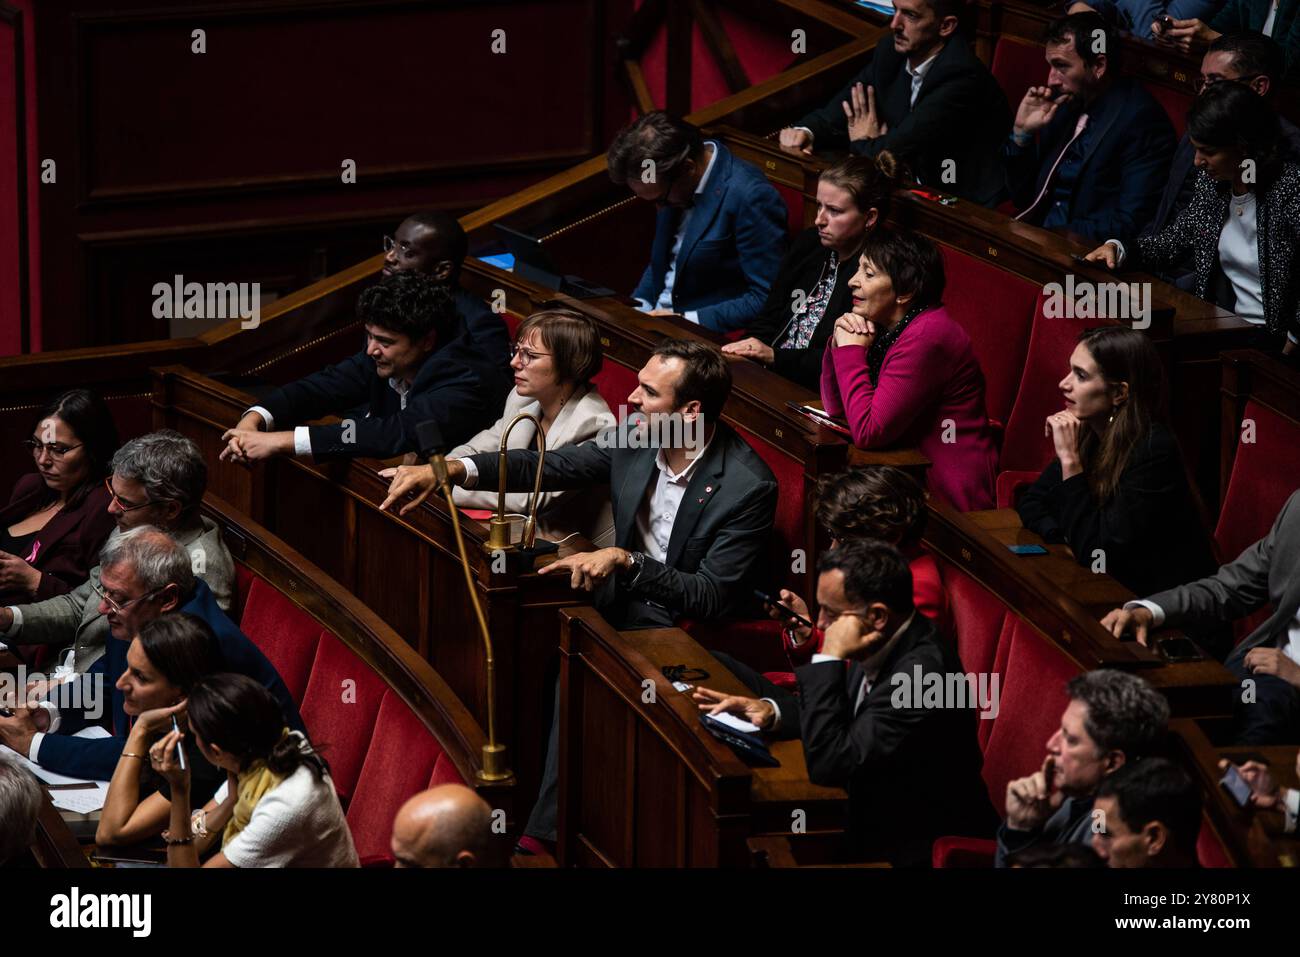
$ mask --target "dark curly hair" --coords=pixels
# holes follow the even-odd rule
[[[841,542],[860,539],[879,539],[905,550],[919,542],[924,532],[927,518],[925,491],[911,476],[897,468],[886,466],[871,466],[822,477],[817,483],[816,521],[834,539]]]
[[[1165,738],[1170,709],[1164,698],[1140,677],[1111,669],[1098,669],[1075,676],[1067,685],[1067,693],[1070,700],[1082,702],[1088,709],[1084,724],[1085,729],[1102,754],[1116,749],[1123,753],[1128,761],[1138,760],[1157,752]]]
[[[395,333],[406,335],[415,343],[433,332],[437,342],[443,342],[453,336],[461,321],[451,293],[447,287],[426,276],[410,271],[403,271],[386,277],[378,284],[365,289],[358,298],[357,317],[365,324],[373,324]]]

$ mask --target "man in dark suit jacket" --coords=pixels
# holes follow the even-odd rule
[[[176,610],[195,615],[213,628],[221,669],[247,675],[263,684],[280,704],[292,729],[304,729],[297,706],[273,665],[219,608],[206,583],[194,576],[189,552],[167,533],[152,527],[141,527],[119,536],[104,554],[101,607],[106,611],[111,631],[104,656],[72,682],[52,686],[47,702],[33,709],[18,709],[12,717],[0,717],[0,741],[54,773],[99,780],[110,779],[130,729],[117,680],[126,668],[127,647],[143,624]],[[79,738],[74,733],[96,723],[113,733],[109,738]],[[112,688],[108,709],[104,708],[104,686]],[[149,569],[158,569],[161,580],[151,580]]]
[[[1201,61],[1200,90],[1221,80],[1241,81],[1260,96],[1270,100],[1285,68],[1281,48],[1272,40],[1260,33],[1243,32],[1222,35],[1212,43]],[[1197,170],[1194,164],[1196,153],[1189,134],[1185,133],[1176,148],[1167,180],[1154,217],[1142,234],[1153,235],[1172,223],[1191,200]],[[1300,129],[1280,115],[1278,119],[1289,151],[1295,159],[1300,159]],[[1164,273],[1182,288],[1190,288],[1193,278],[1190,258],[1182,267]]]
[[[913,605],[911,573],[905,558],[893,546],[874,540],[854,540],[830,550],[819,559],[819,623],[826,629],[821,653],[797,670],[798,698],[732,659],[725,662],[764,699],[727,696],[702,686],[693,693],[702,710],[733,713],[778,736],[801,736],[810,779],[816,784],[849,788],[848,853],[856,859],[887,860],[898,866],[929,866],[933,839],[946,834],[991,835],[997,820],[981,775],[982,762],[977,733],[977,705],[988,705],[987,711],[996,714],[996,701],[981,702],[968,688],[954,648]],[[960,686],[962,700],[948,700],[946,690]],[[946,689],[937,699],[930,687]]]
[[[650,262],[632,295],[650,315],[679,315],[717,332],[745,327],[760,311],[785,250],[788,211],[778,192],[756,166],[735,157],[719,141],[704,141],[695,126],[657,111],[644,115],[618,134],[606,155],[611,180],[629,188],[636,196],[659,206]]]
[[[793,127],[781,131],[781,146],[806,152],[845,149],[872,157],[888,149],[923,183],[991,207],[1006,195],[998,152],[1010,126],[1010,111],[1000,86],[957,31],[961,0],[897,0],[890,34],[881,39],[865,69],[823,108],[806,115]]]
[[[447,441],[460,443],[496,420],[509,387],[507,350],[489,354],[458,313],[449,288],[413,271],[399,271],[362,292],[357,312],[367,331],[367,348],[340,363],[270,393],[245,414],[238,425],[224,434],[221,459],[249,463],[278,455],[311,455],[315,460],[361,456],[388,458],[416,450],[415,425],[430,419],[437,420]],[[346,416],[339,424],[306,426],[299,423],[331,415]]]
[[[1163,109],[1136,80],[1119,75],[1117,59],[1120,47],[1115,33],[1097,13],[1076,13],[1051,22],[1045,39],[1049,71],[1047,85],[1029,88],[1019,106],[1011,135],[1004,148],[1007,184],[1021,220],[1046,228],[1064,229],[1099,242],[1111,237],[1134,235],[1154,214],[1175,145],[1172,127]]]
[[[1271,605],[1274,613],[1232,650],[1224,664],[1243,680],[1242,694],[1237,696],[1235,740],[1241,744],[1294,744],[1300,737],[1300,573],[1300,490],[1288,498],[1269,533],[1212,576],[1136,601],[1109,613],[1101,622],[1117,636],[1131,631],[1144,644],[1150,628],[1165,625],[1178,628],[1207,623],[1230,623]]]
[[[510,347],[509,333],[502,316],[494,312],[479,298],[463,289],[459,281],[462,265],[468,250],[467,236],[456,218],[443,211],[413,213],[403,221],[392,236],[385,236],[383,240],[385,255],[382,275],[386,277],[407,271],[418,273],[446,287],[451,293],[457,310],[464,321],[467,329],[482,349],[490,356],[504,355]]]

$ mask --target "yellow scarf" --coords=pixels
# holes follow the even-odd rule
[[[230,820],[223,833],[223,845],[231,842],[248,824],[254,809],[263,796],[282,782],[284,776],[275,773],[268,768],[264,761],[257,760],[237,776],[237,801]],[[291,733],[287,727],[282,731],[282,737]]]

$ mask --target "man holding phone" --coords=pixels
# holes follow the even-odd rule
[[[1085,0],[1078,0],[1067,9],[1069,13],[1096,11],[1122,31],[1147,40],[1166,41],[1175,36],[1175,21],[1210,21],[1224,5],[1225,0]]]
[[[1088,844],[1092,837],[1094,797],[1103,780],[1129,763],[1137,761],[1159,749],[1166,733],[1169,711],[1166,701],[1142,679],[1119,671],[1105,669],[1079,674],[1066,686],[1070,700],[1061,718],[1060,727],[1047,742],[1047,755],[1039,771],[1008,783],[1006,795],[1006,820],[998,830],[995,866],[1006,867],[1008,856],[1040,844]]]

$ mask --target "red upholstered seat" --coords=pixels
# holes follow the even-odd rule
[[[625,416],[619,409],[627,410],[629,396],[638,386],[637,371],[605,357],[601,370],[594,378],[593,382],[615,416],[620,422]]]
[[[1147,82],[1143,84],[1145,88],[1166,112],[1174,128],[1175,136],[1181,138],[1186,129],[1187,114],[1195,98],[1193,92],[1174,89],[1164,85]]]
[[[788,186],[774,182],[773,185],[784,201],[788,212],[787,221],[788,233],[792,238],[805,228],[805,201],[802,193]]]
[[[1023,376],[1006,426],[999,466],[1000,471],[1023,471],[1038,474],[1048,463],[1052,455],[1051,441],[1043,434],[1046,416],[1063,408],[1058,385],[1068,368],[1069,358],[1082,331],[1092,327],[1115,324],[1109,320],[1050,317],[1043,316],[1044,296],[1040,294],[1035,306],[1027,353],[1023,365]]]
[[[1040,288],[991,264],[946,246],[941,246],[947,282],[944,304],[948,312],[969,334],[986,382],[986,411],[990,418],[1002,423],[1007,422],[1023,377],[1026,356]]]
[[[260,577],[255,577],[249,589],[240,622],[241,629],[267,657],[275,667],[295,701],[302,702],[309,675],[316,657],[321,631],[320,623]]]
[[[1225,563],[1234,560],[1241,552],[1267,534],[1286,500],[1300,484],[1300,425],[1251,399],[1247,402],[1238,431],[1238,441],[1228,485],[1214,536],[1214,542],[1219,560]],[[1267,607],[1233,624],[1238,641],[1251,633],[1271,613],[1271,607]],[[1241,441],[1247,434],[1253,441]],[[1249,433],[1243,427],[1253,425]]]
[[[1044,760],[1046,742],[1059,729],[1061,716],[1068,702],[1065,685],[1080,670],[1048,641],[1017,618],[1011,617],[1010,651],[1002,676],[998,711],[985,747],[983,775],[995,808],[1004,815],[1006,786],[1009,781],[1037,770]]]
[[[238,625],[242,620],[243,610],[246,606],[247,598],[253,582],[257,576],[246,566],[241,563],[235,562],[235,589],[234,606],[231,610],[230,618]]]
[[[1006,613],[1005,607],[996,596],[964,572],[952,565],[944,565],[941,570],[949,601],[957,638],[958,653],[964,669],[968,672],[988,672],[993,670]]]
[[[524,317],[511,311],[506,311],[503,315],[507,328],[509,337],[512,342],[515,340],[518,327],[522,322]]]
[[[347,813],[347,819],[358,855],[368,863],[389,855],[392,823],[398,809],[410,797],[427,787],[445,754],[440,744],[401,699],[390,690],[382,698],[371,739]]]
[[[385,681],[331,632],[323,632],[321,636],[301,706],[302,716],[315,744],[324,746],[335,788],[346,806],[356,786],[372,735],[386,688]]]
[[[1197,855],[1198,861],[1202,867],[1211,868],[1230,868],[1234,866],[1218,833],[1207,817],[1203,817],[1197,843]]]
[[[946,836],[935,840],[932,849],[932,865],[937,868],[993,868],[997,846],[995,840],[960,836]]]
[[[1008,470],[999,472],[996,484],[996,503],[998,508],[1015,508],[1020,495],[1024,489],[1031,485],[1039,478],[1041,471],[1027,470]]]
[[[1045,50],[1042,45],[1014,37],[1003,36],[998,39],[994,52],[991,71],[1005,94],[1013,115],[1029,86],[1040,85],[1046,81],[1047,73]]]

